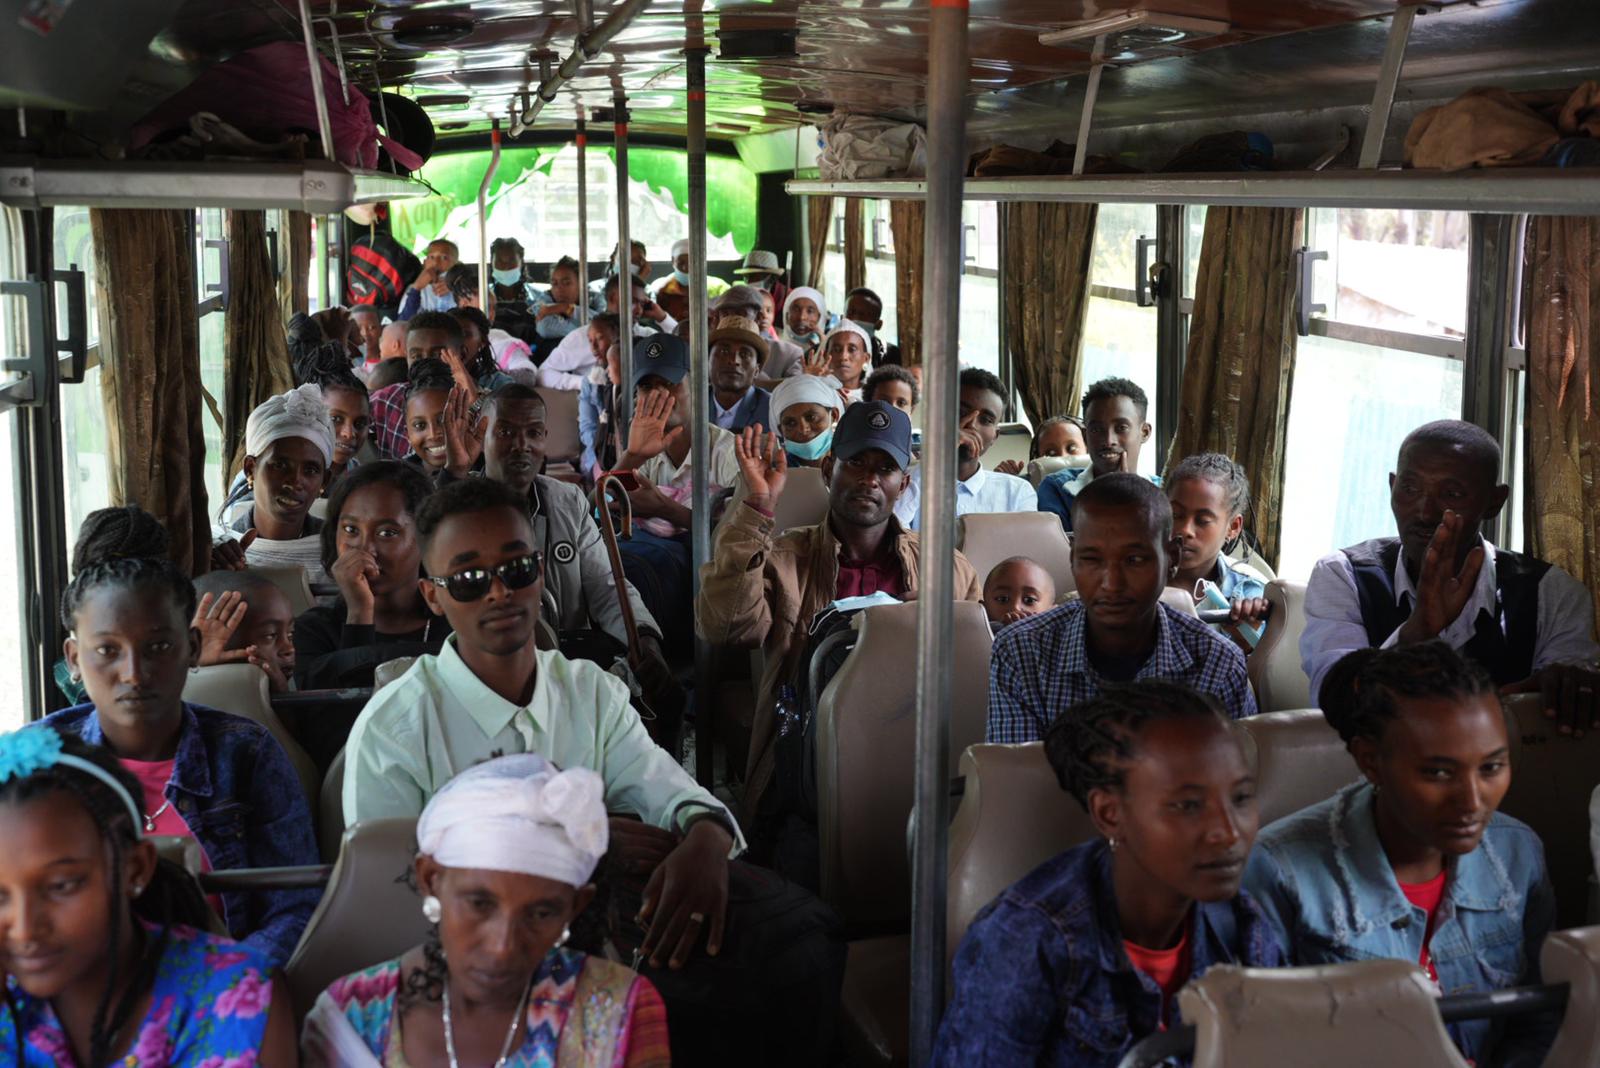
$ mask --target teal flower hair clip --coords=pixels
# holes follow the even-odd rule
[[[57,732],[48,728],[25,728],[0,736],[0,782],[26,777],[58,763],[62,752],[61,738]]]

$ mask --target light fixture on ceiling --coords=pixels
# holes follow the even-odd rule
[[[425,108],[453,108],[465,106],[472,102],[472,96],[465,94],[449,94],[438,93],[415,96],[416,102]]]
[[[1115,63],[1182,54],[1197,41],[1227,33],[1232,25],[1225,20],[1206,19],[1145,10],[1136,10],[1075,24],[1040,34],[1038,38],[1041,45],[1060,47],[1081,43],[1091,47],[1097,38],[1104,38],[1101,55],[1105,61]]]

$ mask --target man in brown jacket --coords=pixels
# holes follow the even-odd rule
[[[744,803],[746,815],[753,817],[773,774],[777,734],[776,695],[781,684],[795,677],[814,615],[837,599],[883,593],[904,601],[916,599],[919,588],[919,536],[903,529],[894,516],[894,506],[907,482],[911,456],[911,427],[908,415],[884,401],[851,404],[836,426],[831,454],[821,467],[829,489],[829,515],[823,524],[792,529],[774,537],[774,507],[785,482],[787,464],[782,446],[757,428],[747,428],[737,443],[737,457],[749,494],[718,527],[712,559],[703,569],[696,611],[698,631],[709,643],[762,648],[765,656],[748,758]],[[955,585],[964,600],[979,601],[982,586],[971,564],[958,552],[955,557]]]

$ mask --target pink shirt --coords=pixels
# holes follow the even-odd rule
[[[140,782],[146,816],[153,818],[153,829],[143,833],[161,836],[169,836],[193,839],[194,835],[175,805],[168,804],[164,789],[171,778],[175,759],[151,762],[120,759],[121,764]],[[215,895],[207,895],[207,901],[219,917],[223,915],[221,899]],[[212,864],[201,847],[201,869],[205,872],[212,871]]]

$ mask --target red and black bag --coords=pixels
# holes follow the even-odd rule
[[[397,309],[406,287],[413,281],[421,270],[421,261],[387,233],[373,233],[358,238],[351,244],[347,274],[347,301],[350,306],[364,305],[377,307],[392,314]]]

